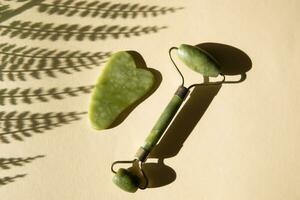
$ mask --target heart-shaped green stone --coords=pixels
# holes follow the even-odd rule
[[[155,81],[154,75],[150,71],[141,68],[137,68],[134,58],[131,54],[125,51],[121,51],[112,55],[106,64],[101,75],[98,79],[92,95],[89,112],[89,117],[92,127],[99,130],[103,129],[110,128],[112,124],[123,111],[145,95],[152,89]]]

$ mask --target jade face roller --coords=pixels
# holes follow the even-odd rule
[[[193,84],[187,87],[184,86],[184,78],[182,74],[176,65],[171,55],[172,50],[177,50],[177,54],[180,60],[187,66],[193,70],[207,77],[217,77],[220,73],[218,65],[215,59],[206,52],[201,49],[197,47],[185,44],[183,44],[178,47],[180,48],[174,47],[170,48],[169,53],[170,58],[176,69],[180,75],[182,79],[182,83],[181,84],[153,127],[150,133],[145,140],[144,144],[139,148],[136,154],[134,159],[131,161],[117,161],[112,164],[111,169],[115,174],[113,178],[113,182],[122,189],[128,192],[135,192],[138,188],[142,189],[146,188],[148,184],[148,180],[146,175],[143,169],[143,165],[152,149],[153,149],[160,139],[180,107],[188,93],[190,89],[199,84]],[[133,168],[126,169],[124,168],[119,168],[116,172],[113,167],[117,164],[123,164],[125,163],[133,164],[138,170],[134,172]]]

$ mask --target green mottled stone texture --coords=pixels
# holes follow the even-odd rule
[[[112,55],[106,64],[104,69],[97,82],[92,94],[89,112],[89,117],[92,127],[99,130],[109,128],[112,124],[123,111],[139,99],[141,98],[149,92],[153,86],[155,81],[154,75],[149,71],[141,68],[137,68],[133,57],[127,51],[121,51]]]
[[[177,52],[178,56],[183,63],[193,70],[205,76],[212,77],[217,77],[220,73],[220,72],[215,62],[209,57],[207,53],[197,47],[185,44],[181,44]]]
[[[119,187],[125,191],[133,193],[137,191],[139,185],[139,181],[138,177],[127,170],[123,168],[120,168],[114,176],[113,178],[113,182]]]
[[[160,116],[156,123],[152,129],[150,133],[146,139],[144,144],[143,147],[146,150],[150,152],[157,143],[170,123],[176,113],[183,101],[184,100],[180,97],[176,95],[174,95],[167,106],[163,112]]]

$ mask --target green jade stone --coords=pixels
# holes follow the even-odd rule
[[[204,76],[213,77],[217,77],[220,73],[220,71],[217,66],[216,63],[211,56],[210,56],[204,51],[197,47],[185,44],[181,44],[177,52],[179,59],[186,65],[193,70],[197,72],[202,74]]]
[[[156,123],[152,129],[150,133],[147,137],[143,146],[144,149],[150,152],[152,150],[159,140],[170,123],[173,117],[174,116],[181,105],[183,101],[183,99],[176,95],[174,95],[167,106],[163,112],[160,116]]]
[[[120,168],[117,172],[115,176],[113,177],[112,181],[119,187],[125,191],[133,193],[137,191],[139,185],[139,181],[138,177],[127,170],[123,168]]]
[[[109,128],[112,124],[123,111],[139,99],[149,92],[154,84],[155,79],[153,74],[148,70],[137,68],[133,57],[129,53],[122,51],[112,55],[106,64],[101,75],[98,79],[92,94],[89,112],[89,117],[92,127],[99,130]]]

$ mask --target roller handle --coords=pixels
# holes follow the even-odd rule
[[[140,147],[136,154],[136,158],[141,161],[144,162],[147,158],[148,155],[158,142],[175,115],[183,102],[185,98],[188,93],[188,89],[183,86],[180,86],[175,93],[175,94],[170,101],[162,113],[152,129],[150,133],[147,137],[143,146]]]

